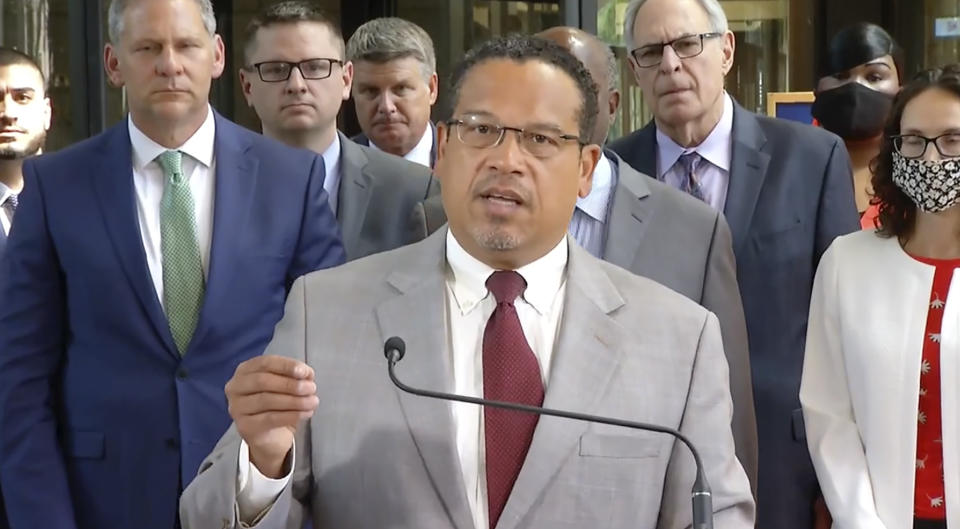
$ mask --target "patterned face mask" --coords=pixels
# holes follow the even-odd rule
[[[932,213],[941,212],[952,207],[960,202],[960,158],[949,159],[937,161],[927,161],[920,159],[907,159],[897,152],[893,152],[893,169],[892,180],[915,204],[919,211]]]

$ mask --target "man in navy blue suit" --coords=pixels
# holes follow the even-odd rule
[[[230,423],[223,387],[241,361],[261,354],[282,314],[287,290],[296,277],[312,270],[342,264],[345,256],[323,186],[323,164],[317,154],[293,149],[240,128],[214,113],[208,102],[210,83],[224,71],[224,51],[209,0],[113,0],[109,12],[110,43],[105,47],[105,66],[112,83],[125,87],[130,114],[120,125],[73,147],[26,162],[17,216],[0,269],[0,479],[12,528],[171,529],[176,527],[178,496]]]
[[[4,253],[7,238],[18,203],[18,195],[23,185],[22,168],[25,159],[41,153],[51,121],[51,105],[45,89],[45,79],[40,67],[32,57],[10,48],[0,47],[0,100],[3,104],[0,108],[0,259]],[[0,529],[8,528],[2,497],[0,497]]]

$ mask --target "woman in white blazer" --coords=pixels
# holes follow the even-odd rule
[[[880,206],[881,229],[854,233],[837,239],[822,257],[814,284],[800,394],[809,449],[835,529],[960,528],[960,272],[960,106],[960,65],[921,74],[905,87],[895,101],[881,152],[874,163],[873,189]]]

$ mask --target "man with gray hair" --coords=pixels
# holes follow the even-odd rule
[[[349,39],[346,46],[347,59],[355,65],[352,93],[358,119],[363,133],[353,138],[357,142],[429,167],[436,161],[436,128],[430,120],[430,111],[438,96],[438,80],[433,42],[427,33],[416,24],[399,18],[389,17],[371,20],[359,27]]]
[[[803,418],[798,395],[812,282],[820,257],[835,237],[859,229],[848,154],[841,139],[826,131],[792,122],[756,115],[740,107],[724,89],[724,78],[734,63],[735,39],[718,0],[631,0],[625,14],[625,36],[630,66],[655,119],[648,126],[613,143],[610,147],[634,167],[688,193],[724,213],[731,229],[740,289],[746,316],[759,438],[758,528],[809,529],[813,526],[818,487],[805,442]]]
[[[239,363],[262,353],[280,319],[289,285],[302,274],[345,262],[338,229],[323,188],[324,164],[317,154],[291,148],[240,127],[215,114],[208,101],[210,83],[224,71],[224,50],[210,0],[114,0],[109,7],[110,40],[104,51],[106,73],[114,85],[125,87],[130,110],[127,119],[105,132],[62,151],[26,160],[17,216],[0,267],[0,474],[10,524],[13,529],[175,529],[178,496],[230,422],[222,388]]]
[[[705,204],[634,169],[611,150],[605,149],[594,173],[591,193],[578,200],[569,231],[582,246],[595,255],[644,277],[652,279],[690,298],[717,315],[721,325],[725,353],[730,370],[730,383],[734,406],[733,431],[737,454],[755,492],[757,469],[757,437],[745,322],[735,271],[735,265],[729,229],[722,215]],[[536,35],[561,44],[585,64],[598,87],[600,112],[591,142],[603,146],[606,142],[609,128],[619,108],[620,93],[617,88],[618,68],[616,57],[608,45],[595,36],[575,28],[555,26]]]

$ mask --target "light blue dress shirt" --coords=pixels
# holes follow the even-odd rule
[[[612,160],[603,154],[594,171],[591,191],[587,197],[579,198],[568,230],[580,246],[596,257],[602,258],[604,247],[605,226],[616,182],[616,175]]]
[[[718,211],[723,212],[729,185],[732,150],[733,103],[729,95],[724,93],[724,110],[719,122],[701,144],[689,149],[678,144],[657,128],[656,134],[657,144],[657,173],[658,179],[677,189],[682,189],[687,176],[683,167],[679,160],[682,155],[695,152],[702,158],[696,166],[696,173],[705,202]]]

